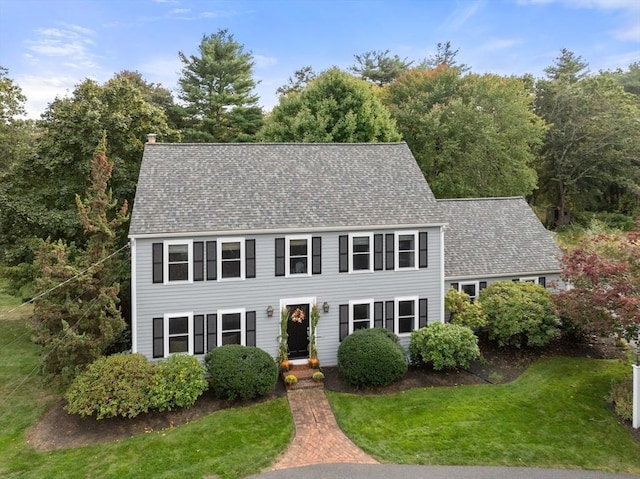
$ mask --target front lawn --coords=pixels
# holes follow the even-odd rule
[[[365,396],[328,392],[329,399],[341,427],[354,442],[382,462],[411,464],[532,466],[598,470],[640,474],[640,446],[609,410],[604,400],[612,379],[621,375],[624,367],[619,361],[556,357],[538,361],[517,380],[508,384],[416,389],[386,396]]]
[[[58,477],[73,478],[131,478],[148,477],[179,478],[204,477],[238,478],[257,473],[270,465],[289,442],[294,428],[286,399],[282,398],[249,407],[218,411],[193,423],[140,435],[121,441],[80,448],[47,452],[35,451],[26,444],[26,432],[60,396],[47,392],[37,374],[38,348],[29,341],[29,332],[23,319],[15,319],[15,312],[12,318],[0,318],[0,437],[0,477],[38,478]]]

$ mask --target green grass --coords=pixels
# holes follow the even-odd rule
[[[222,410],[189,424],[112,443],[60,451],[38,452],[26,446],[25,433],[60,396],[45,390],[37,373],[38,348],[29,341],[29,332],[23,319],[17,319],[13,317],[0,320],[0,477],[41,478],[63,477],[68,478],[125,478],[129,477],[180,478],[205,477],[238,478],[257,473],[269,466],[288,444],[294,428],[286,399],[279,399],[244,408]]]
[[[604,398],[612,379],[621,376],[624,366],[618,361],[564,358],[553,358],[537,362],[513,383],[501,385],[485,385],[442,388],[416,389],[388,396],[357,396],[329,392],[330,401],[341,427],[354,442],[381,461],[393,463],[524,466],[598,470],[640,474],[640,446],[607,408]]]

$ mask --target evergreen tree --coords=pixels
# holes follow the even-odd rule
[[[42,370],[46,377],[66,383],[70,381],[90,363],[102,355],[126,326],[118,307],[119,277],[124,265],[122,252],[111,256],[116,250],[116,229],[128,220],[126,200],[119,210],[114,213],[116,204],[107,185],[114,165],[106,158],[106,138],[104,134],[95,152],[91,172],[91,184],[87,192],[87,198],[82,200],[76,195],[78,211],[87,239],[87,249],[80,249],[61,240],[54,242],[48,240],[43,243],[37,255],[36,264],[40,271],[36,288],[45,295],[36,300],[32,319],[36,342],[42,345]]]
[[[220,30],[215,34],[204,36],[199,46],[199,56],[178,53],[184,66],[179,81],[179,97],[186,105],[181,111],[184,140],[188,142],[224,142],[251,141],[262,124],[262,109],[257,105],[258,96],[253,93],[256,83],[252,77],[253,61],[251,52],[245,52],[243,45],[237,42],[227,30]]]

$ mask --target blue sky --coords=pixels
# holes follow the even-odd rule
[[[65,95],[87,76],[102,83],[121,70],[138,70],[147,81],[156,82],[175,92],[181,64],[177,53],[194,54],[203,36],[227,28],[255,57],[254,77],[261,82],[256,90],[264,107],[269,110],[278,101],[275,91],[298,68],[309,64],[318,72],[333,65],[346,68],[354,63],[353,56],[371,50],[387,50],[404,58],[420,60],[434,53],[437,42],[450,41],[459,51],[459,61],[468,64],[473,72],[505,75],[531,73],[539,77],[558,55],[562,47],[581,55],[589,64],[592,71],[626,68],[630,63],[640,61],[640,0],[280,0],[226,1],[206,0],[0,0],[0,65],[9,69],[9,76],[22,88],[28,99],[27,108],[30,117],[36,118],[57,95]]]

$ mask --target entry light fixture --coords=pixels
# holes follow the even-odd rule
[[[273,306],[269,305],[266,310],[268,318],[269,317],[273,317],[274,310]]]
[[[328,313],[330,308],[329,303],[325,301],[323,304],[323,311],[324,313]]]

